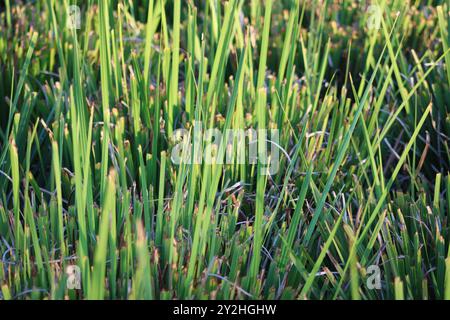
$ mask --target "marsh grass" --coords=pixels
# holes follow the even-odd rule
[[[450,48],[449,1],[360,1],[272,0],[186,1],[177,0],[123,1],[91,0],[80,2],[81,30],[67,28],[67,9],[77,1],[37,1],[24,4],[6,1],[0,16],[0,299],[450,299],[450,232],[449,227],[450,189]],[[172,133],[181,127],[191,131],[195,121],[217,129],[279,129],[279,171],[272,175],[264,175],[260,164],[232,162],[173,164],[170,154],[175,144]],[[78,265],[83,287],[79,290],[67,289],[66,266]],[[367,6],[376,2],[382,13],[379,29],[368,28]],[[375,265],[381,270],[381,289],[370,289],[368,267]],[[227,138],[224,134],[216,155],[219,160],[227,156]],[[265,140],[258,148],[267,148]]]

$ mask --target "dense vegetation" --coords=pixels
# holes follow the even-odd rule
[[[0,299],[395,299],[450,299],[450,147],[450,29],[448,0],[372,0],[239,0],[59,1],[55,0],[3,1],[0,12]],[[180,127],[190,131],[200,121],[206,129],[278,129],[279,169],[266,175],[260,162],[240,163],[235,156],[229,163],[174,163],[171,155],[181,138],[174,135]],[[81,290],[68,289],[66,267],[76,264],[81,272]],[[217,160],[238,151],[225,148],[226,136],[215,150]],[[76,3],[80,9],[80,29],[75,28],[69,12]],[[370,286],[373,265],[381,271],[381,287]],[[268,147],[267,142],[258,140],[258,148]]]

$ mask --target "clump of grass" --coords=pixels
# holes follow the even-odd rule
[[[450,299],[450,235],[448,214],[450,206],[450,63],[449,2],[359,1],[263,0],[190,2],[153,0],[146,2],[91,0],[86,2],[50,0],[26,4],[6,2],[0,14],[0,228],[0,299]],[[262,163],[240,163],[235,155],[229,163],[174,163],[170,153],[177,146],[172,134],[183,128],[193,133],[195,123],[201,122],[207,130],[278,129],[279,171],[265,176]],[[81,272],[81,290],[68,289],[66,267],[76,265]],[[80,5],[81,29],[68,28],[68,6]],[[228,137],[224,135],[215,153],[220,161],[238,152],[226,148]],[[186,156],[194,158],[207,144],[195,141]],[[380,271],[380,287],[370,287],[373,266]],[[367,12],[368,5],[377,5],[381,15],[374,17]],[[269,146],[260,140],[255,147],[262,152]],[[379,28],[371,28],[368,20],[378,19]]]

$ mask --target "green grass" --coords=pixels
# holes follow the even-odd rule
[[[194,1],[48,0],[42,1],[5,2],[0,11],[0,299],[450,299],[450,29],[448,0],[407,1],[265,0]],[[195,138],[195,124],[201,122],[204,129],[278,129],[279,171],[267,176],[262,162],[239,163],[237,148],[226,149],[229,138],[224,134],[214,154],[218,160],[232,158],[231,163],[173,163],[172,152],[179,144],[173,134],[184,128]],[[82,289],[67,289],[67,266],[79,266]],[[67,27],[69,5],[80,5],[81,30]],[[193,141],[191,150],[183,155],[196,159],[198,150],[208,150],[210,141]],[[379,28],[368,28],[373,19],[367,11],[369,4],[380,5]],[[369,285],[373,265],[381,270],[381,288],[374,289]],[[256,150],[272,149],[272,144],[257,142]]]

